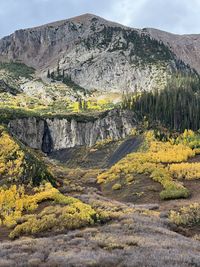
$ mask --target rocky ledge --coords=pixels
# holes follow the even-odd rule
[[[49,153],[53,151],[82,145],[89,146],[94,145],[97,141],[101,141],[110,138],[108,139],[118,140],[129,135],[132,129],[136,124],[136,120],[133,112],[129,111],[124,111],[115,109],[101,114],[96,118],[91,117],[87,120],[80,117],[77,119],[76,117],[52,118],[38,118],[34,117],[11,120],[8,126],[11,133],[17,137],[21,141],[32,148],[41,150],[46,153]]]

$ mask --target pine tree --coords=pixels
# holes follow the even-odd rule
[[[51,78],[50,71],[48,68],[47,77],[47,78]]]
[[[87,110],[87,101],[85,100],[83,100],[83,110]]]
[[[53,70],[50,75],[52,80],[55,80],[55,74]]]
[[[83,106],[82,108],[82,101],[80,97],[78,100],[79,110],[82,110]]]
[[[60,69],[59,62],[58,60],[57,69],[57,76],[61,75],[60,74]]]
[[[123,95],[122,108],[133,109],[142,119],[145,115],[152,121],[158,121],[174,130],[180,130],[189,129],[198,130],[200,127],[200,81],[198,76],[189,76],[177,75],[171,79],[164,90],[157,91],[151,92],[145,92],[137,94],[127,95]]]

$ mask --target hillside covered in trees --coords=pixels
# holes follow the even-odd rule
[[[174,130],[182,131],[185,129],[189,129],[198,130],[200,127],[200,81],[199,76],[190,75],[184,75],[176,74],[169,80],[164,90],[160,90],[137,92],[137,91],[132,94],[124,95],[123,97],[122,108],[134,110],[140,118],[146,116],[151,122],[155,121],[159,122],[168,127]]]

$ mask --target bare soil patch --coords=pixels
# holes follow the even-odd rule
[[[119,201],[126,202],[131,202],[135,204],[158,203],[160,202],[160,199],[159,194],[162,189],[162,187],[159,183],[155,182],[150,178],[146,175],[136,175],[131,183],[124,183],[124,179],[117,179],[108,183],[102,185],[101,188],[103,195],[112,199],[115,199]],[[118,185],[118,183],[122,185],[121,189],[119,190],[114,190],[113,191],[112,186],[117,183]]]

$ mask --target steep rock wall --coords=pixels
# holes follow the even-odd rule
[[[9,126],[10,132],[16,136],[20,140],[27,145],[33,148],[42,150],[43,152],[48,153],[52,151],[83,145],[88,146],[92,146],[97,142],[111,137],[114,140],[118,140],[125,137],[130,133],[132,128],[136,125],[136,119],[132,111],[112,110],[102,114],[97,118],[85,120],[86,119],[66,118],[40,119],[35,117],[18,119],[10,121]]]

